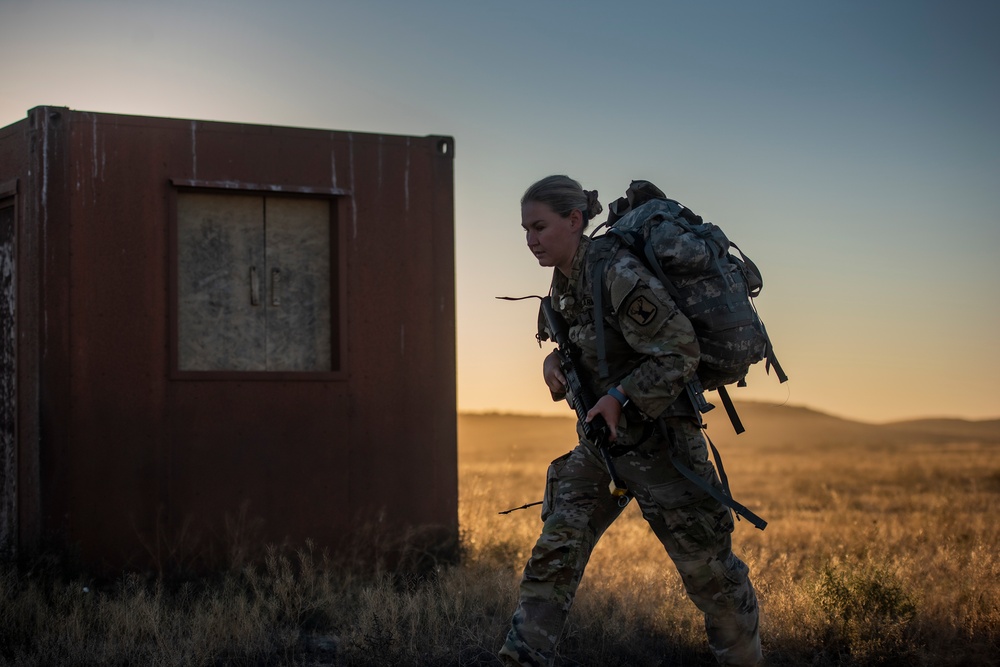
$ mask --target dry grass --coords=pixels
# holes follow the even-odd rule
[[[994,664],[1000,647],[1000,567],[996,552],[1000,534],[996,517],[1000,505],[1000,432],[994,427],[984,443],[971,440],[950,441],[936,432],[926,444],[910,428],[890,429],[847,423],[806,411],[749,406],[741,411],[749,431],[736,439],[721,415],[709,429],[721,449],[736,497],[770,521],[763,533],[741,521],[734,537],[736,548],[750,565],[763,605],[762,634],[770,665],[830,665],[853,664],[947,665]],[[598,544],[574,609],[568,650],[575,659],[595,655],[594,664],[658,664],[663,656],[695,665],[707,660],[700,617],[685,597],[673,567],[633,506]],[[544,480],[545,463],[571,446],[572,423],[567,420],[526,420],[486,416],[464,417],[461,442],[481,444],[462,448],[462,526],[475,527],[472,554],[511,554],[519,564],[527,557],[538,529],[537,508],[499,517],[491,511],[535,500]],[[491,435],[506,424],[513,437],[506,443]]]
[[[771,522],[764,533],[740,522],[733,541],[750,565],[763,607],[762,634],[770,665],[989,665],[1000,651],[1000,569],[996,514],[1000,507],[1000,439],[980,427],[971,434],[938,423],[924,438],[918,430],[854,425],[804,411],[763,411],[753,406],[743,412],[749,431],[738,439],[727,434],[728,425],[712,424],[737,497]],[[214,579],[182,582],[133,575],[102,585],[43,561],[0,572],[0,665],[491,665],[513,610],[519,573],[539,530],[538,507],[502,516],[496,512],[539,499],[547,462],[572,446],[570,420],[466,415],[459,420],[463,562],[420,577],[385,571],[365,574],[354,564],[330,559],[308,548],[292,553],[271,552],[264,563],[239,567]],[[686,597],[667,558],[633,506],[609,531],[595,551],[560,648],[567,665],[710,665],[701,619]]]

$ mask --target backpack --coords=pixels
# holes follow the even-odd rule
[[[744,430],[726,389],[729,384],[746,385],[745,377],[751,366],[764,360],[768,374],[773,367],[780,383],[788,379],[777,360],[765,328],[752,301],[761,291],[763,283],[759,269],[719,228],[665,195],[658,187],[646,181],[632,181],[625,196],[610,204],[608,220],[592,234],[607,226],[607,233],[593,240],[598,241],[593,282],[598,361],[602,376],[606,373],[603,306],[608,297],[604,278],[607,263],[621,247],[626,247],[656,275],[679,308],[692,323],[701,348],[701,360],[694,379],[688,386],[688,392],[696,408],[703,413],[713,408],[703,397],[703,390],[717,390],[737,433]]]

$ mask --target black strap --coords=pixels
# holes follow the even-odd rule
[[[768,340],[766,354],[766,361],[765,368],[768,373],[773,366],[780,383],[785,383],[788,379],[775,355],[769,339]]]
[[[755,276],[759,284],[755,289],[749,290],[749,296],[753,298],[757,297],[761,292],[763,285],[763,278],[759,269],[753,261],[747,256],[743,252],[735,243],[730,242],[731,247],[736,248],[748,270]]]
[[[720,384],[717,390],[724,407],[737,434],[743,433],[745,429],[737,412],[734,404],[725,386]]]
[[[607,359],[604,329],[604,308],[603,304],[604,298],[604,275],[607,258],[601,258],[596,265],[596,275],[591,276],[594,305],[594,322],[598,361],[598,369],[601,379],[606,379],[609,374]]]
[[[741,516],[748,520],[753,526],[761,530],[765,529],[767,522],[743,505],[732,498],[727,475],[722,464],[721,456],[711,439],[705,432],[704,436],[711,448],[719,476],[723,486],[723,490],[718,489],[677,459],[675,455],[675,441],[672,433],[662,418],[656,421],[663,434],[670,444],[670,460],[677,470],[700,489],[734,512],[738,520]]]
[[[692,405],[698,413],[705,414],[712,410],[715,406],[707,401],[704,395],[704,390],[697,375],[694,375],[692,379],[685,384],[685,389],[688,397]],[[699,422],[701,421],[699,416]]]

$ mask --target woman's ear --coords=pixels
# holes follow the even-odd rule
[[[575,209],[569,214],[571,230],[575,232],[583,229],[584,224],[582,211]]]

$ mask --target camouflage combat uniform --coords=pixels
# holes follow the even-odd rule
[[[607,266],[606,283],[617,326],[605,326],[609,376],[592,387],[597,397],[621,383],[631,401],[619,426],[616,447],[626,451],[615,459],[617,471],[633,494],[645,518],[680,572],[686,591],[705,616],[709,645],[722,665],[755,665],[761,660],[757,600],[744,563],[731,551],[732,516],[730,510],[681,475],[671,462],[670,454],[717,487],[721,486],[683,386],[698,365],[699,349],[691,324],[640,261],[626,251],[620,251]],[[579,446],[550,465],[542,509],[543,530],[526,565],[520,587],[520,600],[500,656],[505,664],[548,665],[554,662],[557,644],[590,554],[601,535],[622,511],[607,489],[610,478],[599,452],[580,434]],[[591,240],[583,236],[569,280],[556,269],[550,293],[554,306],[570,324],[570,339],[581,349],[581,364],[592,379],[598,377],[590,278],[586,265],[592,263]],[[651,427],[651,418],[663,417],[670,439]]]

